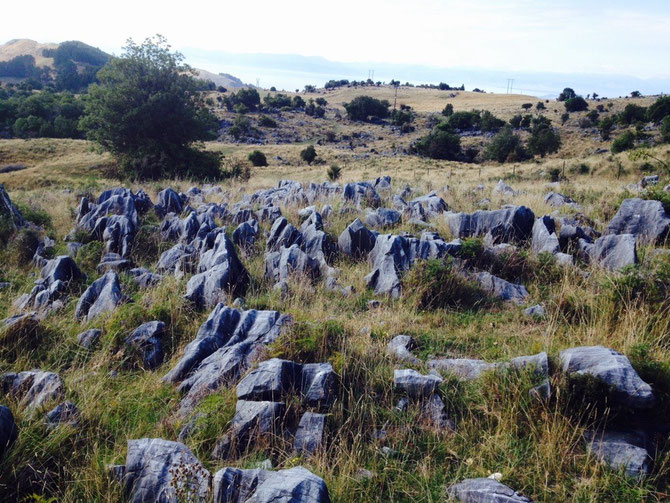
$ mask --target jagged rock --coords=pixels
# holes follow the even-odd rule
[[[519,304],[523,303],[529,294],[523,285],[514,284],[502,279],[487,272],[480,272],[472,275],[481,288],[492,296],[501,300]]]
[[[412,199],[409,203],[410,207],[414,208],[415,207],[420,206],[420,211],[425,218],[421,218],[422,221],[426,218],[433,218],[438,216],[447,211],[448,211],[448,204],[433,191],[423,196]]]
[[[165,323],[161,321],[152,321],[143,324],[136,328],[125,340],[125,344],[137,350],[141,355],[144,367],[150,370],[154,369],[163,363],[164,353],[162,340],[165,334]]]
[[[33,410],[42,407],[51,401],[56,400],[62,397],[64,393],[64,384],[60,377],[56,373],[37,370],[32,370],[15,373],[7,373],[0,376],[4,393],[20,397],[20,403],[28,410]]]
[[[61,281],[66,284],[78,281],[82,279],[83,275],[73,259],[69,256],[63,255],[48,261],[41,271],[40,275],[46,282],[49,285],[57,281]]]
[[[275,341],[279,336],[284,326],[290,322],[291,318],[276,311],[236,310],[219,303],[214,309],[206,321],[200,328],[194,340],[186,346],[183,356],[177,364],[164,378],[168,382],[182,381],[179,390],[187,394],[182,401],[180,411],[185,414],[201,399],[221,387],[236,382],[257,356],[261,347]]]
[[[283,247],[278,251],[267,253],[265,257],[265,276],[276,281],[285,281],[293,274],[297,273],[302,274],[309,278],[314,279],[319,277],[321,269],[319,262],[302,251],[298,246],[294,244],[288,248]]]
[[[343,195],[343,199],[348,202],[353,202],[357,207],[365,206],[369,206],[373,208],[378,208],[381,204],[381,199],[376,191],[370,183],[366,182],[355,182],[353,183],[348,183],[344,186]]]
[[[156,213],[161,217],[162,217],[169,213],[174,213],[178,215],[182,213],[185,200],[171,188],[167,188],[159,192],[158,197],[158,202],[155,207]]]
[[[551,206],[555,207],[559,207],[567,205],[574,207],[579,207],[579,205],[572,199],[562,194],[551,191],[545,195],[544,199],[544,203]]]
[[[584,250],[590,260],[599,264],[603,267],[612,270],[618,270],[626,266],[637,263],[637,250],[635,237],[631,234],[603,235],[590,246],[584,245]],[[580,240],[580,245],[583,241],[584,240]]]
[[[303,397],[303,401],[306,406],[326,410],[331,407],[336,398],[338,385],[336,375],[330,363],[313,363],[303,365],[301,377],[301,393]]]
[[[397,335],[391,340],[387,346],[387,352],[400,360],[415,365],[420,363],[420,360],[412,354],[412,350],[417,347],[416,343],[412,337],[408,335]]]
[[[323,219],[329,219],[333,212],[333,209],[331,205],[327,204],[321,208],[321,212],[320,212]]]
[[[560,230],[558,233],[561,251],[573,254],[577,247],[579,240],[584,239],[590,244],[601,235],[591,226],[585,224],[575,218],[561,217],[555,220],[560,223]]]
[[[35,311],[27,313],[13,316],[2,321],[0,325],[0,344],[4,347],[19,343],[24,346],[31,347],[37,344],[40,325],[40,320]]]
[[[546,352],[541,352],[534,355],[521,356],[510,359],[510,365],[518,370],[531,370],[538,376],[548,378],[549,374],[549,364]]]
[[[0,185],[0,218],[4,221],[9,222],[14,230],[27,225],[26,221],[20,212],[12,202],[3,185]]]
[[[301,224],[300,229],[301,232],[304,232],[308,227],[313,226],[318,230],[323,230],[324,226],[323,225],[323,220],[321,215],[318,211],[313,211],[308,215]]]
[[[298,502],[311,503],[330,503],[329,493],[324,481],[303,467],[299,466],[289,469],[276,471],[268,471],[260,469],[246,470],[229,467],[222,469],[214,475],[214,503],[243,503],[247,502],[262,503]]]
[[[132,277],[135,282],[142,288],[148,288],[156,285],[162,281],[163,277],[162,275],[152,273],[149,269],[143,268],[134,268],[127,271]]]
[[[465,381],[478,379],[484,372],[495,370],[499,367],[499,363],[490,363],[482,360],[458,358],[441,358],[439,359],[429,359],[426,363],[431,370],[435,370],[452,374]]]
[[[434,394],[422,403],[422,417],[435,428],[441,430],[455,430],[455,423],[448,417],[445,405],[443,401],[437,394]]]
[[[216,305],[226,294],[241,295],[245,293],[249,278],[248,272],[238,257],[233,244],[224,231],[217,235],[213,249],[203,252],[198,267],[199,273],[190,278],[187,284],[187,291],[185,298],[194,303],[199,307],[205,306],[210,307]]]
[[[495,243],[502,243],[512,241],[523,241],[531,236],[535,218],[533,212],[525,206],[509,206],[502,209],[489,211],[483,210],[478,210],[471,214],[449,212],[445,214],[446,221],[453,235],[460,238],[476,236],[482,236],[488,233],[492,234]]]
[[[229,433],[215,446],[214,457],[224,459],[235,453],[243,453],[252,447],[259,437],[270,435],[278,435],[286,408],[284,402],[237,400],[236,410],[232,420]]]
[[[79,321],[85,319],[90,321],[97,316],[105,312],[113,311],[120,304],[126,301],[126,297],[122,294],[118,276],[115,272],[110,271],[90,285],[82,295],[77,304],[75,312],[75,319]]]
[[[661,244],[670,234],[670,215],[668,215],[660,201],[652,200],[645,200],[638,198],[632,198],[623,201],[618,211],[606,229],[605,234],[631,234],[641,242]]]
[[[195,270],[196,251],[194,247],[183,243],[179,243],[161,254],[157,266],[157,272],[166,274],[192,272]]]
[[[322,448],[324,441],[324,435],[326,416],[325,414],[309,412],[305,412],[300,420],[293,444],[295,450],[300,454],[313,454]]]
[[[277,219],[282,217],[281,209],[277,206],[272,205],[268,205],[260,208],[256,213],[258,219],[262,222],[266,221],[272,223]]]
[[[427,375],[423,375],[412,369],[396,369],[394,372],[394,384],[395,388],[405,393],[409,397],[414,399],[430,397],[436,391],[437,387],[443,380],[439,377],[431,374]]]
[[[550,216],[544,216],[537,219],[534,224],[532,230],[532,237],[531,248],[534,254],[545,252],[552,254],[552,255],[560,252],[559,240],[556,234],[555,222]]]
[[[157,438],[144,438],[127,441],[126,466],[121,471],[130,503],[179,503],[179,493],[188,492],[190,501],[201,502],[207,501],[209,496],[211,475],[185,445],[181,443]]]
[[[532,317],[542,318],[546,316],[546,311],[544,307],[540,304],[535,305],[527,308],[523,310],[524,315]]]
[[[269,236],[266,243],[266,251],[268,252],[279,251],[283,247],[289,248],[294,244],[298,246],[302,244],[302,234],[291,224],[283,217],[276,220],[272,225]]]
[[[102,334],[102,331],[98,329],[90,329],[81,333],[77,336],[78,344],[85,348],[89,349],[96,344]]]
[[[259,233],[259,226],[256,219],[241,223],[234,231],[232,236],[234,244],[244,249],[248,249],[252,248]]]
[[[381,229],[394,227],[400,223],[402,219],[402,215],[397,211],[385,208],[378,208],[374,211],[369,212],[366,216],[366,225],[373,228]]]
[[[639,409],[646,409],[652,407],[655,401],[655,397],[650,385],[641,379],[626,356],[612,349],[600,346],[570,348],[560,352],[559,357],[563,371],[573,375],[589,375],[601,380],[611,388],[614,399],[622,405]]]
[[[1,459],[17,438],[18,434],[13,414],[9,408],[3,405],[0,405],[0,459]],[[0,189],[2,189],[1,185]]]
[[[516,196],[518,193],[510,186],[504,183],[502,179],[500,179],[497,184],[493,191],[495,193],[500,194],[504,196]]]
[[[365,227],[361,221],[357,218],[339,235],[338,242],[338,246],[341,252],[356,258],[360,258],[366,256],[374,248],[377,235]]]
[[[614,470],[624,469],[627,475],[634,478],[639,478],[649,474],[650,470],[651,457],[644,445],[644,439],[632,432],[605,431],[603,432],[586,432],[587,447],[590,452]]]
[[[99,273],[104,273],[111,270],[119,272],[128,270],[133,267],[133,263],[129,260],[123,258],[120,254],[110,252],[105,254],[96,268]]]
[[[274,358],[262,362],[244,378],[240,382],[237,387],[237,398],[240,400],[264,400],[277,401],[281,398],[289,394],[298,384],[302,369],[302,365],[290,361]]]
[[[315,205],[311,205],[302,209],[298,212],[298,216],[303,219],[305,219],[311,216],[313,212],[317,212],[317,208]]]
[[[401,293],[401,283],[400,278],[401,274],[412,266],[412,253],[409,242],[401,236],[389,234],[378,236],[375,242],[375,245],[369,255],[369,259],[373,267],[373,271],[365,277],[367,286],[374,289],[375,294],[389,294],[394,298],[398,298]]]
[[[55,426],[61,424],[68,424],[74,426],[77,424],[80,413],[75,404],[69,401],[66,401],[58,405],[46,414],[46,420],[49,425]]]
[[[472,479],[466,479],[447,488],[447,496],[463,503],[532,503],[532,500],[518,493],[512,489],[496,480],[488,478],[476,478]]]

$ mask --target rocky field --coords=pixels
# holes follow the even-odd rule
[[[86,165],[104,165],[109,159],[86,149],[83,142],[10,141],[0,146],[19,160],[41,158],[30,168],[2,175],[0,274],[0,404],[0,491],[3,501],[147,501],[283,502],[369,501],[562,502],[663,501],[668,499],[670,411],[670,214],[668,177],[637,172],[631,160],[589,158],[586,170],[572,159],[560,182],[548,182],[547,170],[563,162],[557,158],[513,166],[444,164],[420,160],[349,157],[341,182],[325,182],[325,166],[296,166],[291,147],[270,146],[267,151],[292,161],[252,171],[251,177],[214,185],[167,180],[139,185],[102,178]],[[329,163],[339,152],[323,148],[320,155]]]

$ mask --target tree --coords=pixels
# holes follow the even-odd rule
[[[350,120],[365,121],[371,117],[384,118],[388,117],[390,104],[387,100],[380,100],[367,96],[358,96],[348,103],[343,104],[345,109]]]
[[[616,154],[617,153],[633,149],[635,146],[635,137],[634,133],[630,131],[627,131],[617,137],[612,143],[611,152]]]
[[[598,125],[601,134],[601,138],[606,141],[610,139],[611,130],[615,122],[614,117],[608,116],[601,119]]]
[[[576,93],[575,92],[572,88],[568,88],[566,87],[559,95],[557,99],[559,101],[566,101],[568,100],[576,97]]]
[[[183,63],[183,55],[171,52],[165,37],[158,35],[139,44],[129,39],[122,55],[109,61],[98,74],[100,84],[90,86],[85,115],[80,122],[88,137],[113,154],[125,175],[139,179],[180,176],[214,178],[220,175],[220,159],[218,155],[198,148],[199,142],[216,138],[217,120],[205,105],[203,96],[198,92],[193,70]]]
[[[460,136],[449,130],[443,130],[435,128],[430,134],[420,139],[412,146],[412,150],[417,154],[435,159],[452,160],[456,160],[461,154]]]
[[[633,98],[638,98],[642,96],[641,92],[637,90],[634,91],[630,93],[630,95]]]
[[[547,154],[558,151],[561,145],[561,138],[557,131],[549,125],[543,123],[534,127],[528,140],[528,149],[531,154],[543,157]]]
[[[454,109],[453,105],[454,104],[448,103],[442,111],[442,115],[449,117],[454,114]]]
[[[541,110],[545,110],[546,108],[544,102],[540,101],[536,103],[536,108],[539,112]]]
[[[520,107],[526,111],[533,107],[532,103],[525,103]]]
[[[304,149],[300,152],[300,156],[302,160],[308,163],[308,165],[311,165],[314,160],[316,159],[317,155],[316,151],[313,145],[310,145]]]
[[[588,104],[584,98],[580,96],[576,96],[565,100],[565,104],[566,111],[571,112],[577,112],[584,111],[588,109]]]
[[[653,104],[648,107],[647,114],[647,118],[648,120],[656,123],[660,123],[666,116],[670,115],[670,96],[662,96],[656,100]]]
[[[662,121],[661,130],[662,137],[665,142],[670,142],[670,116],[666,116]]]

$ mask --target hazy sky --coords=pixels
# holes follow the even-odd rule
[[[2,7],[0,42],[15,38],[31,38],[45,43],[76,39],[118,54],[126,39],[131,36],[137,41],[156,33],[164,34],[175,49],[191,47],[239,52],[288,53],[322,57],[338,61],[412,63],[443,67],[464,66],[490,69],[627,74],[644,78],[670,75],[670,0],[403,0],[296,0],[285,2],[274,0],[204,0],[147,2],[142,0],[103,2],[75,0],[7,2]]]

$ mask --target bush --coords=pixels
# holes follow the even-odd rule
[[[450,263],[437,259],[421,261],[408,272],[403,283],[404,292],[411,300],[415,308],[422,310],[451,308],[452,309],[469,309],[478,308],[488,303],[489,299],[484,291],[458,273]]]
[[[647,108],[635,104],[629,103],[631,104],[627,104],[623,111],[618,114],[618,120],[620,124],[625,125],[630,125],[639,122],[644,122],[647,116]]]
[[[442,111],[441,114],[447,117],[450,117],[454,112],[453,104],[448,103]]]
[[[513,116],[509,121],[510,126],[515,129],[519,129],[522,121],[522,117],[520,114],[516,114],[518,115]]]
[[[487,111],[483,111],[480,116],[480,127],[481,131],[486,132],[490,132],[497,131],[505,125],[505,121],[502,120],[494,116],[491,112]]]
[[[539,111],[540,110],[545,110],[546,108],[545,104],[543,102],[539,101],[536,105],[536,109]]]
[[[380,100],[367,96],[358,96],[348,103],[343,104],[349,119],[359,121],[365,121],[372,117],[383,118],[388,117],[390,104],[387,100]]]
[[[512,132],[511,127],[506,127],[496,134],[492,140],[487,146],[484,151],[484,158],[490,160],[494,160],[501,163],[507,161],[512,162],[526,159],[527,155],[521,141],[520,137]]]
[[[612,143],[611,152],[616,154],[617,153],[633,149],[635,146],[635,135],[632,131],[627,131],[617,137]]]
[[[308,165],[311,165],[314,160],[316,159],[317,155],[316,151],[313,145],[310,145],[304,149],[300,152],[300,156],[302,160],[308,163]]]
[[[407,110],[394,110],[391,114],[391,124],[395,126],[402,126],[406,124],[410,124],[414,119],[414,115],[411,111]]]
[[[561,145],[561,139],[559,133],[552,127],[545,125],[541,125],[534,127],[528,142],[528,148],[531,154],[535,155],[539,155],[543,158],[546,154],[558,151]]]
[[[568,100],[576,97],[576,95],[575,91],[571,88],[564,88],[564,89],[559,95],[557,99],[559,101],[566,101]]]
[[[242,104],[252,111],[255,111],[260,104],[260,96],[257,90],[252,88],[243,88],[238,91],[234,94],[229,97],[232,101],[233,106],[237,104]]]
[[[521,105],[522,109],[524,109],[526,111],[532,108],[533,107],[532,103],[525,103]]]
[[[603,140],[609,140],[610,136],[611,130],[614,125],[615,119],[611,116],[605,117],[599,122],[598,126]]]
[[[339,179],[341,175],[341,168],[337,165],[332,165],[328,168],[327,173],[328,179],[332,181],[335,181]]]
[[[561,124],[563,125],[568,121],[570,117],[569,113],[566,112],[561,115]]]
[[[455,160],[459,157],[461,153],[460,136],[448,130],[442,130],[435,128],[430,134],[417,141],[412,147],[412,151],[419,155],[429,157],[434,159],[451,160]]]
[[[219,157],[215,154],[197,149],[194,145],[202,141],[216,138],[218,121],[205,104],[202,94],[197,91],[198,84],[190,68],[182,64],[183,55],[169,52],[169,46],[164,38],[157,36],[138,45],[130,39],[121,57],[111,59],[98,74],[100,85],[94,84],[89,89],[85,116],[80,122],[88,137],[110,152],[119,162],[124,175],[138,179],[184,176],[199,178],[216,178],[219,174]]]
[[[670,96],[662,96],[656,100],[653,104],[648,107],[647,112],[647,120],[652,122],[659,123],[666,117],[670,115]]]
[[[449,118],[447,124],[449,128],[463,131],[467,130],[471,130],[479,128],[481,115],[479,111],[474,110],[470,111],[461,111],[453,113]]]
[[[249,154],[248,158],[254,167],[264,167],[268,165],[267,160],[265,154],[258,150],[255,150]]]
[[[584,98],[580,96],[577,96],[566,100],[564,104],[567,112],[577,112],[584,111],[588,109],[588,104]]]
[[[670,116],[666,116],[663,120],[662,122],[661,129],[661,134],[664,141],[669,142],[670,142]]]
[[[262,115],[259,119],[259,124],[261,127],[276,128],[278,125],[276,121],[270,117],[266,115]]]

